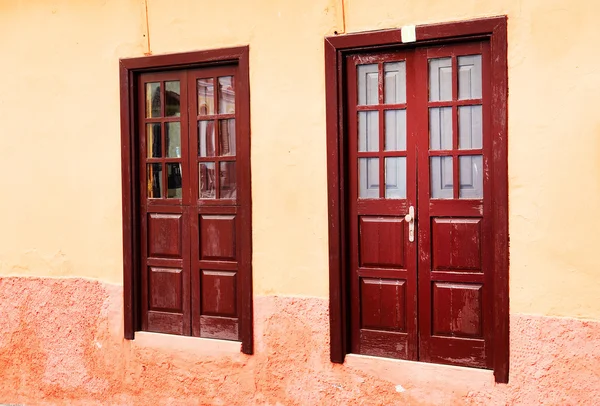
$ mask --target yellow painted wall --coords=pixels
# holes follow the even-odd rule
[[[254,277],[255,294],[328,296],[327,212],[323,54],[323,37],[343,30],[341,0],[309,0],[301,2],[266,0],[248,2],[222,0],[217,8],[198,1],[68,0],[28,1],[0,0],[0,183],[0,275],[83,276],[119,284],[122,278],[119,104],[117,59],[142,55],[149,50],[156,54],[250,44],[251,87]],[[561,0],[346,0],[346,33],[507,14],[509,18],[509,150],[511,263],[510,276],[511,311],[600,319],[600,258],[599,218],[594,212],[600,205],[600,117],[596,101],[600,90],[600,53],[595,52],[600,29],[596,21],[600,4]]]

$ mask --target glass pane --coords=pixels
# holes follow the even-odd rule
[[[162,164],[158,163],[147,164],[147,194],[148,198],[161,198],[163,195],[163,187],[162,168]]]
[[[385,151],[402,151],[406,150],[406,110],[387,110],[385,113]]]
[[[476,155],[472,156],[459,156],[459,172],[460,182],[459,197],[468,199],[479,198],[483,198],[483,177],[482,179],[483,169],[482,167],[483,163],[482,155]]]
[[[379,158],[359,158],[359,198],[379,198]]]
[[[459,73],[458,80],[458,95],[459,99],[477,99],[482,98],[482,76],[481,55],[473,55],[469,56],[462,56],[458,57],[458,69]]]
[[[154,82],[152,83],[146,83],[146,117],[148,118],[161,117],[161,101],[160,86],[160,82]]]
[[[199,115],[209,115],[214,114],[214,82],[213,78],[208,78],[206,79],[198,79],[197,81],[198,103],[198,107],[197,105]]]
[[[359,129],[359,146],[358,150],[362,152],[367,151],[379,151],[379,113],[376,111],[362,111],[358,113]]]
[[[441,58],[437,59],[429,59],[429,101],[447,101],[452,100],[452,69],[451,58]]]
[[[220,129],[219,127],[220,135],[220,156],[234,156],[236,153],[235,121],[236,119],[229,119],[225,120],[219,120]]]
[[[458,126],[459,130],[459,136],[458,145],[459,149],[482,149],[482,106],[478,105],[479,106],[462,106],[458,108],[459,120]]]
[[[167,198],[175,198],[182,199],[182,178],[181,163],[167,163],[167,187],[168,185],[167,194]]]
[[[384,64],[384,100],[385,104],[406,103],[406,72],[405,61],[400,62],[388,63]]]
[[[167,155],[167,157],[181,158],[181,131],[180,122],[167,122],[165,124]]]
[[[452,150],[452,107],[445,107],[443,108],[430,108],[430,150]]]
[[[438,199],[453,199],[453,174],[452,157],[431,157],[430,160],[431,184],[431,198]]]
[[[385,158],[385,197],[391,199],[402,199],[406,198],[406,157],[393,157],[391,158]]]
[[[165,84],[165,115],[168,117],[176,116],[180,116],[180,81],[166,81]]]
[[[226,77],[218,77],[219,91],[219,114],[231,114],[235,113],[235,98],[234,79],[231,75]]]
[[[148,123],[146,129],[147,139],[147,143],[146,147],[147,151],[147,158],[158,158],[162,156],[162,148],[161,127],[161,123]]]
[[[215,122],[211,120],[212,121],[198,121],[198,157],[210,157],[215,156]]]
[[[358,105],[373,105],[378,104],[378,64],[369,64],[367,65],[357,65],[358,85]]]
[[[199,174],[199,199],[215,199],[215,162],[201,162],[198,164]]]
[[[236,162],[220,162],[220,199],[236,199]]]

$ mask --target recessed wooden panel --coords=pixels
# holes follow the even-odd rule
[[[377,279],[363,278],[360,285],[361,321],[361,327],[370,329],[379,330],[406,331],[406,284],[405,280]]]
[[[433,334],[438,335],[479,338],[482,337],[482,285],[478,284],[448,283],[434,282],[432,287],[433,291]]]
[[[451,337],[438,335],[434,335],[429,339],[430,352],[431,356],[428,357],[427,362],[431,362],[445,364],[481,368],[486,368],[488,359],[486,352],[486,344],[484,339],[478,339],[462,337]]]
[[[360,353],[366,355],[395,358],[406,359],[409,357],[409,351],[408,334],[400,332],[360,329]]]
[[[148,257],[174,257],[181,258],[182,254],[182,214],[167,214],[149,213],[147,222],[148,230],[147,240],[148,242]]]
[[[209,271],[202,271],[202,315],[235,316],[237,313],[236,308],[237,304],[236,287],[237,281],[235,272]]]
[[[148,311],[148,325],[147,330],[151,332],[182,335],[189,335],[189,332],[184,331],[184,317],[182,314],[170,313],[155,311]]]
[[[200,260],[215,260],[236,261],[236,224],[234,215],[200,215],[199,223],[200,225]]]
[[[200,336],[204,338],[209,338],[229,340],[239,340],[239,322],[237,318],[232,318],[212,316],[200,316],[200,327],[201,331]]]
[[[381,267],[402,268],[405,266],[404,257],[404,247],[405,243],[404,226],[404,219],[395,217],[366,217],[364,216],[360,218],[359,238],[360,252],[360,265],[370,267]]]
[[[463,219],[458,218],[447,219],[438,218],[433,219],[432,234],[432,246],[433,266],[434,270],[442,269],[453,270],[475,270],[479,271],[481,268],[481,219]]]
[[[150,267],[148,272],[149,276],[148,285],[148,301],[150,310],[159,310],[169,312],[183,312],[183,301],[182,297],[183,279],[182,269],[158,268]]]

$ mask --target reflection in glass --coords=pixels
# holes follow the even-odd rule
[[[210,157],[215,156],[215,124],[212,120],[210,121],[198,121],[198,157]]]
[[[166,81],[165,84],[165,114],[167,117],[180,116],[180,81]]]
[[[452,100],[452,67],[451,58],[441,58],[437,59],[429,59],[429,101],[447,101]]]
[[[444,156],[445,157],[436,156],[434,157],[430,157],[431,198],[438,199],[453,199],[453,172],[452,157]]]
[[[385,151],[406,151],[406,110],[385,110]]]
[[[236,163],[232,161],[225,162],[220,162],[220,199],[235,199],[237,191],[236,184]]]
[[[147,141],[146,150],[147,148],[147,158],[158,158],[162,156],[162,150],[161,127],[161,123],[148,123],[146,127]]]
[[[482,74],[481,55],[472,55],[468,56],[460,56],[457,58],[459,75],[458,76],[458,97],[460,100],[469,99],[478,99],[482,98]]]
[[[163,195],[163,187],[162,168],[162,164],[158,163],[147,164],[147,198],[161,198]]]
[[[384,63],[384,104],[391,104],[406,103],[406,70],[404,61],[400,62],[388,63]]]
[[[462,106],[458,108],[459,120],[459,136],[458,145],[459,149],[478,149],[482,148],[482,105],[476,105],[474,106]]]
[[[379,151],[379,115],[378,111],[362,111],[358,113],[359,141],[358,151],[364,152],[367,151]]]
[[[406,157],[387,157],[385,160],[385,197],[389,199],[402,199],[406,198]]]
[[[233,76],[228,76],[224,77],[218,77],[219,91],[219,114],[231,114],[235,113],[235,95],[234,80]]]
[[[379,158],[359,158],[359,198],[379,198]]]
[[[215,162],[201,162],[198,164],[199,176],[199,199],[215,199]]]
[[[165,125],[167,157],[181,158],[181,133],[180,122],[166,122]]]
[[[430,108],[430,150],[452,150],[452,107],[444,107],[442,108]]]
[[[167,163],[167,187],[168,185],[167,194],[167,198],[175,198],[182,199],[182,180],[181,163]]]
[[[198,79],[197,82],[198,104],[198,115],[209,115],[214,114],[214,82],[213,78],[209,78],[205,79]]]
[[[160,82],[154,82],[150,83],[146,83],[146,117],[148,118],[161,117],[161,101]]]
[[[229,119],[225,120],[219,120],[220,144],[219,146],[220,150],[220,156],[234,156],[236,153],[236,147],[235,124],[235,119]]]
[[[357,65],[358,87],[358,105],[373,105],[378,104],[378,64],[369,64],[367,65]]]
[[[471,156],[459,156],[459,174],[460,182],[459,197],[467,199],[482,198],[483,196],[483,167],[482,169],[483,162],[482,155],[475,155]]]

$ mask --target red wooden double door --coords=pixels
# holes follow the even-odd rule
[[[491,163],[489,45],[486,41],[461,44],[411,49],[405,51],[350,55],[346,60],[348,129],[347,169],[348,173],[347,216],[349,234],[350,346],[352,352],[371,355],[488,368],[492,367],[493,246],[492,239]]]
[[[248,254],[242,247],[241,235],[245,226],[249,231],[248,216],[249,176],[248,139],[237,130],[236,88],[237,66],[140,74],[138,82],[140,173],[141,232],[140,329],[147,331],[235,340],[240,339],[241,290],[240,273],[250,271],[242,266],[250,264],[243,257]]]

